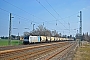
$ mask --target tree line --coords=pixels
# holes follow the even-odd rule
[[[61,33],[58,33],[55,29],[54,31],[50,31],[50,30],[44,27],[42,26],[44,25],[39,25],[37,28],[32,31],[28,32],[24,32],[24,36],[30,35],[34,36],[32,35],[39,36],[53,36],[60,37],[61,35]]]
[[[34,36],[48,36],[57,37],[68,38],[72,38],[72,35],[68,36],[67,35],[63,35],[60,33],[59,33],[55,30],[52,31],[48,29],[42,25],[39,25],[37,28],[32,31],[28,32],[24,32],[24,36],[31,36],[29,35]]]

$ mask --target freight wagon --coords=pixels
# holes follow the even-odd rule
[[[65,38],[55,37],[43,36],[25,36],[23,42],[24,44],[35,43],[46,42],[59,41],[68,41],[73,40],[75,39],[69,38]]]

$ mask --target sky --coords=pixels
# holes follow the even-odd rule
[[[18,35],[18,31],[20,35],[23,35],[23,32],[27,31],[28,32],[32,31],[33,29],[33,24],[35,24],[34,29],[35,29],[40,25],[42,25],[48,29],[52,31],[55,30],[57,30],[59,34],[60,33],[68,35],[75,35],[77,33],[77,29],[79,33],[79,29],[80,21],[79,19],[81,18],[77,17],[78,16],[80,15],[80,11],[82,11],[82,33],[84,33],[89,32],[90,34],[90,25],[89,27],[90,19],[90,0],[0,0],[0,36],[8,36],[9,34],[9,28],[10,14],[11,12],[13,18],[12,19],[12,23],[11,27],[12,25],[11,34],[14,35]],[[16,29],[13,28],[18,28]],[[29,28],[27,29],[24,28]]]

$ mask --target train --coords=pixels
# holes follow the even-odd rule
[[[23,45],[24,44],[37,43],[50,42],[65,41],[73,41],[75,39],[71,38],[67,38],[55,37],[43,36],[25,36],[23,41]]]

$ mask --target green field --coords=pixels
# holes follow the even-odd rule
[[[8,41],[10,40],[6,39],[0,39],[0,46],[8,46]],[[23,43],[21,41],[17,40],[11,40],[11,46],[17,45],[21,45]]]

